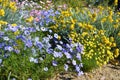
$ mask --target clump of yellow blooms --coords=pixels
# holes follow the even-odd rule
[[[103,36],[104,32],[103,30],[97,31],[94,30],[90,32],[86,31],[84,31],[80,34],[81,33],[71,32],[69,35],[69,37],[73,39],[73,42],[79,42],[83,44],[84,46],[84,55],[81,57],[86,59],[84,60],[89,60],[96,59],[93,61],[95,61],[97,66],[101,66],[108,63],[110,60],[114,59],[115,56],[116,58],[119,54],[119,49],[116,48],[114,52],[111,51],[111,49],[116,47],[116,43],[114,42],[114,38],[112,37],[109,38],[104,35]]]
[[[62,11],[61,14],[60,19],[55,19],[56,23],[59,23],[56,25],[50,27],[57,32],[62,31],[60,30],[64,31],[69,30],[68,37],[69,37],[73,40],[73,44],[75,42],[80,42],[83,46],[84,44],[84,54],[82,55],[82,59],[90,62],[88,63],[94,63],[94,65],[101,66],[108,63],[111,60],[113,60],[119,56],[119,48],[118,50],[116,42],[114,38],[115,37],[110,37],[106,36],[107,30],[104,30],[104,24],[107,24],[109,29],[109,26],[110,22],[112,26],[111,29],[117,29],[119,26],[119,21],[120,21],[117,17],[115,21],[114,18],[114,14],[111,8],[109,7],[107,8],[108,10],[106,14],[108,14],[109,15],[105,15],[101,14],[103,13],[105,9],[101,6],[98,6],[98,12],[94,11],[92,12],[88,9],[80,10],[79,12],[77,9],[77,12],[74,16],[73,11],[72,13],[70,8],[70,10]],[[78,14],[82,14],[80,15],[84,16],[90,21],[85,21],[84,18],[81,21],[77,20],[77,16],[76,19],[75,17]],[[95,25],[94,25],[97,21],[98,23],[98,17],[99,19],[100,27],[103,26],[103,28],[97,29]],[[120,32],[116,35],[120,36]],[[82,63],[84,64],[89,64],[87,63]],[[87,12],[87,16],[86,14]],[[102,26],[101,24],[102,22]],[[86,65],[88,66],[90,65]],[[99,15],[100,14],[102,15]],[[60,24],[62,25],[59,25]]]
[[[15,12],[17,10],[16,3],[14,2],[10,2],[9,4],[9,8],[13,11]]]
[[[0,16],[4,16],[5,14],[5,13],[4,9],[0,9]]]
[[[116,6],[118,4],[118,0],[114,0],[114,5]]]
[[[2,20],[0,20],[0,31],[3,25],[7,25],[7,22]]]
[[[26,21],[27,22],[31,22],[35,19],[31,16],[27,18]]]
[[[2,8],[6,9],[4,8],[10,8],[10,11],[11,9],[14,13],[17,9],[16,4],[17,3],[10,0],[0,0],[0,1]]]

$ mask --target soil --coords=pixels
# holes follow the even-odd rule
[[[91,72],[84,73],[84,75],[78,77],[78,76],[72,73],[69,73],[59,74],[53,79],[51,80],[120,80],[120,64],[116,65],[116,66],[112,64],[108,64],[106,65],[105,65],[100,68],[96,69]]]

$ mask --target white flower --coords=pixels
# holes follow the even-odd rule
[[[76,65],[76,62],[73,58],[72,63],[74,65]]]
[[[42,61],[45,60],[41,57],[39,58],[41,62]]]
[[[48,67],[44,67],[44,71],[48,71]]]
[[[7,37],[3,37],[4,40],[7,41],[10,39]]]
[[[40,31],[40,30],[39,26],[36,26],[36,30],[39,31]]]
[[[48,38],[50,39],[54,38],[50,35],[48,35]]]
[[[44,27],[41,27],[42,32],[43,31],[44,31],[48,30]]]
[[[38,42],[39,41],[39,37],[35,37],[35,42]]]
[[[52,30],[49,30],[50,33],[52,33]]]
[[[60,50],[62,50],[62,46],[61,45],[57,45],[57,48]]]
[[[12,47],[8,47],[8,50],[11,51],[14,49]]]
[[[61,42],[60,40],[60,44],[63,44],[62,40]]]
[[[54,36],[56,38],[58,38],[58,34],[55,33]]]
[[[30,57],[30,62],[34,62],[34,58],[32,57]]]
[[[38,59],[34,59],[34,63],[38,63]]]
[[[5,49],[6,50],[10,51],[10,52],[14,49],[10,46],[6,46]]]

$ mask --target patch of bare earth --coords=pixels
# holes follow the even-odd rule
[[[59,74],[53,79],[51,80],[120,80],[120,65],[114,66],[116,65],[108,64],[100,68],[96,69],[91,72],[84,73],[84,75],[80,76],[79,77],[72,73],[69,73]]]

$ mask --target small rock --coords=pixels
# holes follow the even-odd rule
[[[105,76],[104,76],[99,80],[105,80]]]

